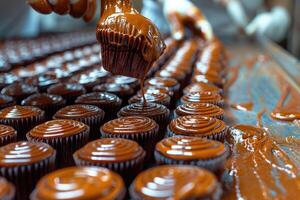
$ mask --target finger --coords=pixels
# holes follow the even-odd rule
[[[54,12],[61,15],[68,14],[70,10],[70,4],[69,0],[48,0],[49,4],[51,5]]]
[[[168,19],[171,25],[172,37],[176,40],[178,41],[183,39],[184,37],[184,26],[183,26],[181,18],[179,13],[175,12],[171,12],[173,13],[168,14]]]
[[[96,13],[97,3],[97,1],[95,0],[89,0],[88,3],[88,8],[83,18],[85,22],[90,22],[94,17]]]
[[[71,0],[73,1],[69,1],[71,2],[71,6],[70,15],[75,18],[79,18],[83,16],[86,12],[88,7],[88,0]]]
[[[27,3],[35,10],[40,13],[45,14],[50,14],[52,12],[52,8],[50,4],[49,4],[47,0],[27,0]]]

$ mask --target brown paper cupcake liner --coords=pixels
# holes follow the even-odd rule
[[[19,166],[11,167],[0,167],[0,175],[4,177],[13,183],[16,187],[16,198],[17,200],[21,200],[28,199],[30,194],[34,188],[39,179],[46,174],[54,170],[55,168],[55,164],[56,152],[54,151],[53,155],[39,162],[28,165]]]
[[[180,136],[191,136],[204,138],[208,139],[215,140],[223,142],[225,139],[227,132],[227,127],[223,130],[221,132],[210,134],[212,135],[200,135],[194,134],[196,135],[188,134],[177,134],[170,130],[168,125],[167,130],[167,137]]]
[[[26,136],[28,140],[28,141],[35,142],[43,142],[48,144],[54,148],[57,152],[56,166],[57,168],[61,168],[70,166],[74,165],[74,161],[72,157],[72,156],[75,151],[79,149],[83,146],[88,142],[89,134],[89,127],[87,130],[79,134],[74,135],[66,137],[50,138],[37,138],[31,137],[28,133]]]
[[[0,138],[0,147],[1,147],[10,143],[16,142],[17,140],[17,131],[16,133],[12,135],[2,136]]]

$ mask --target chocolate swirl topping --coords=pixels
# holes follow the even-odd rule
[[[192,166],[172,166],[166,165],[152,168],[145,171],[138,175],[131,186],[130,191],[131,195],[138,197],[135,199],[180,199],[184,200],[191,199],[204,199],[209,196],[217,190],[218,184],[215,176],[210,172],[206,170],[196,167]]]
[[[107,83],[114,83],[120,85],[128,85],[133,88],[136,88],[139,84],[139,83],[138,79],[131,77],[116,75],[117,76],[110,77],[107,81]]]
[[[213,135],[221,132],[225,130],[226,128],[225,124],[223,121],[213,118],[205,117],[197,115],[190,115],[186,116],[183,116],[173,120],[171,122],[169,125],[169,130],[176,134],[177,135],[183,135],[198,136],[203,137]]]
[[[1,92],[2,94],[14,97],[17,97],[27,95],[28,95],[39,92],[37,88],[27,84],[21,83],[14,83],[2,89]]]
[[[115,173],[105,168],[93,167],[72,167],[58,170],[43,177],[38,183],[35,190],[32,194],[32,199],[40,200],[49,199],[62,199],[66,200],[81,199],[95,200],[104,199],[123,199],[125,192],[124,185],[123,181],[121,177]]]
[[[37,126],[31,130],[28,134],[30,137],[39,138],[48,138],[65,137],[78,134],[86,131],[89,127],[83,123],[78,121],[72,120],[52,120],[47,122],[46,122]]]
[[[226,153],[226,149],[223,143],[214,140],[202,139],[204,138],[190,137],[187,136],[183,137],[173,137],[167,138],[157,143],[156,147],[156,151],[165,156],[169,158],[175,159],[186,160],[211,159],[212,158],[218,157],[225,154]]]
[[[7,200],[13,199],[15,194],[15,190],[14,186],[10,183],[4,178],[0,177],[0,199]]]
[[[150,93],[145,93],[144,95],[147,103],[159,103],[164,105],[169,104],[171,99],[169,95],[164,93],[156,93],[148,94]],[[129,102],[130,104],[137,103],[139,102],[144,103],[143,96],[140,94],[138,94],[129,99]]]
[[[115,95],[114,94],[106,93],[96,92],[92,92],[94,93],[89,93],[81,96],[77,98],[75,102],[79,104],[89,104],[93,105],[106,104],[116,103],[117,104],[121,104],[121,99]]]
[[[220,118],[223,116],[224,112],[224,110],[212,104],[204,103],[187,103],[189,104],[184,104],[177,107],[175,111],[175,112],[178,116],[193,115],[199,115],[207,117],[213,117]]]
[[[220,94],[212,92],[193,92],[185,95],[181,98],[181,102],[185,104],[186,103],[210,103],[215,104],[220,102],[223,101],[223,100]]]
[[[184,89],[183,93],[186,94],[194,92],[209,92],[221,94],[222,93],[222,89],[219,88],[213,85],[207,83],[201,82],[196,82],[198,83],[193,83],[188,86]]]
[[[67,84],[57,83],[59,84],[52,85],[52,86],[48,88],[47,92],[50,94],[65,95],[76,93],[78,93],[78,95],[84,94],[86,91],[84,87],[82,85],[78,84],[74,84],[66,83]]]
[[[96,92],[106,92],[115,94],[121,97],[126,95],[130,95],[131,96],[134,92],[133,87],[132,89],[129,85],[123,84],[109,83],[105,83],[105,84],[98,85],[93,88],[93,91]]]
[[[145,153],[143,149],[134,141],[125,139],[117,138],[102,138],[104,139],[99,139],[91,142],[86,145],[85,146],[74,153],[74,157],[77,157],[78,159],[85,160],[89,162],[109,162],[107,163],[116,162],[120,162],[134,160],[145,156]]]
[[[22,142],[11,143],[7,145],[0,148],[0,166],[4,167],[15,166],[27,165],[35,163],[48,158],[53,155],[55,151],[52,147],[47,144],[43,143],[37,143],[21,141]]]
[[[0,125],[0,137],[10,136],[12,135],[16,135],[17,133],[15,129],[9,126],[5,125]]]
[[[54,115],[54,118],[58,119],[71,118],[76,118],[93,116],[98,115],[103,115],[104,113],[101,109],[96,106],[90,105],[72,105],[61,109]]]
[[[153,117],[159,115],[169,115],[170,111],[164,105],[153,103],[148,103],[145,105],[142,103],[134,103],[122,108],[118,113],[119,118],[120,117],[131,116],[144,116],[152,118]]]
[[[146,86],[163,87],[167,87],[171,89],[173,90],[171,91],[174,91],[178,89],[179,89],[179,84],[177,80],[172,78],[155,77],[153,78],[152,78],[146,81],[145,84]]]
[[[163,93],[168,94],[171,98],[174,94],[174,92],[169,89],[171,88],[165,87],[151,86],[148,86],[144,87],[144,90],[145,94],[159,94]],[[140,95],[142,94],[140,90],[138,93]]]
[[[35,94],[28,97],[22,101],[22,105],[35,106],[39,106],[50,105],[64,103],[64,99],[60,96],[56,95],[53,95],[44,93],[42,94]]]
[[[2,109],[0,112],[0,119],[12,119],[25,118],[35,116],[39,116],[44,115],[44,111],[43,111],[38,108],[30,106],[20,106],[16,105],[18,106],[14,106]]]
[[[147,117],[139,116],[129,116],[127,117],[121,117],[117,119],[113,120],[110,121],[106,123],[101,127],[101,131],[102,133],[119,134],[135,134],[143,132],[152,131],[152,130],[157,128],[158,126],[155,121]]]

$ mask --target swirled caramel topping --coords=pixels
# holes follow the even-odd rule
[[[86,91],[84,87],[82,85],[78,84],[73,84],[67,83],[61,84],[63,83],[57,83],[59,84],[52,85],[52,86],[48,88],[47,92],[50,94],[63,95],[73,94],[75,93],[79,95],[84,94]]]
[[[41,106],[48,105],[59,104],[64,103],[64,99],[60,96],[56,95],[53,95],[44,93],[42,94],[35,94],[28,97],[22,101],[22,105],[33,106]]]
[[[117,174],[105,168],[93,167],[70,167],[53,172],[41,178],[32,194],[32,198],[38,200],[43,200],[47,199],[52,200],[90,200],[109,199],[107,200],[124,199],[125,187],[122,178]]]
[[[178,81],[175,79],[171,78],[155,77],[154,78],[148,79],[145,83],[146,86],[163,87],[171,88],[173,91],[178,89],[179,85]]]
[[[136,88],[139,84],[139,83],[138,79],[131,77],[124,76],[118,75],[111,77],[107,80],[107,83],[113,83],[121,85],[128,85],[133,88]]]
[[[166,165],[148,169],[137,176],[132,185],[130,189],[131,195],[137,197],[137,199],[178,199],[182,200],[195,199],[204,199],[212,195],[216,191],[219,186],[216,177],[210,172],[206,170],[196,167],[192,166],[174,166]]]
[[[44,115],[44,111],[43,111],[38,108],[30,106],[18,106],[18,105],[16,106],[8,107],[1,110],[0,113],[0,119],[12,119],[25,118],[35,116],[39,116]]]
[[[117,119],[113,120],[110,121],[104,124],[101,128],[101,132],[105,133],[114,134],[136,134],[138,133],[151,131],[156,129],[158,126],[155,121],[147,117],[139,116],[130,116],[126,117],[121,117]]]
[[[185,94],[196,92],[205,92],[218,93],[218,94],[222,93],[222,89],[219,88],[213,85],[207,83],[201,82],[196,82],[198,83],[193,83],[186,87],[183,92]]]
[[[185,95],[181,98],[181,102],[184,104],[189,103],[208,103],[217,104],[223,101],[223,99],[220,94],[211,92],[193,92]]]
[[[194,115],[190,115],[186,116],[183,116],[173,120],[171,122],[169,125],[169,129],[174,133],[177,135],[197,136],[202,137],[209,136],[223,131],[227,128],[226,127],[224,122],[215,118],[203,117],[204,116]]]
[[[187,103],[189,104],[184,104],[177,107],[175,111],[175,112],[178,116],[193,115],[198,115],[208,117],[214,117],[219,118],[224,115],[224,110],[217,106],[212,104],[204,103]]]
[[[77,98],[75,102],[79,104],[89,104],[93,105],[106,104],[113,104],[111,103],[117,104],[121,104],[121,99],[115,95],[114,94],[106,93],[96,92],[92,92],[94,93],[89,93],[81,96]]]
[[[6,200],[10,200],[14,198],[15,193],[15,189],[13,185],[10,183],[4,178],[0,177],[0,199]]]
[[[145,97],[147,103],[156,103],[165,104],[163,105],[169,104],[171,99],[169,95],[164,93],[159,93],[161,94],[156,93],[148,94],[150,93],[145,93],[144,97]],[[143,96],[140,94],[138,94],[129,99],[129,103],[131,104],[141,102],[143,103]]]
[[[225,154],[226,153],[226,149],[223,143],[217,141],[194,137],[190,137],[184,136],[186,137],[173,137],[167,138],[157,143],[156,147],[156,151],[165,156],[169,158],[175,159],[186,160],[211,159],[212,158],[218,157]]]
[[[37,126],[31,130],[28,134],[30,137],[39,138],[48,138],[65,137],[73,135],[79,134],[88,130],[90,128],[86,125],[78,121],[70,120],[51,120]]]
[[[116,94],[116,95],[121,97],[125,95],[131,96],[134,92],[133,88],[128,85],[124,84],[109,83],[105,83],[105,84],[98,85],[93,88],[93,91],[96,92],[106,92]]]
[[[11,135],[15,135],[17,134],[16,130],[12,127],[5,125],[0,125],[0,137],[10,136]]]
[[[170,111],[164,105],[153,103],[147,103],[146,105],[143,103],[134,103],[122,108],[118,113],[119,118],[120,117],[131,116],[142,116],[151,117],[161,115],[169,115]]]
[[[17,97],[25,95],[30,95],[38,92],[38,89],[35,87],[31,86],[27,84],[21,83],[14,83],[2,89],[1,92],[2,94],[14,97]]]
[[[11,143],[7,145],[0,148],[0,166],[4,167],[13,166],[18,166],[32,164],[48,158],[53,155],[55,151],[52,147],[47,144],[43,143],[37,143],[21,141],[22,142]]]
[[[96,163],[99,162],[103,163],[110,162],[120,162],[133,160],[144,157],[145,153],[141,146],[137,145],[139,144],[134,141],[120,138],[102,138],[104,139],[99,139],[91,142],[86,145],[74,153],[74,157],[77,157],[78,159]]]
[[[56,119],[61,119],[76,118],[93,116],[98,115],[104,115],[104,113],[99,107],[91,105],[70,105],[72,106],[68,106],[61,109],[55,114],[53,118]]]

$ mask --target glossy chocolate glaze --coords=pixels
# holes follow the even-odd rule
[[[18,82],[22,80],[17,76],[10,73],[2,73],[4,74],[0,74],[0,87],[1,89],[9,85],[15,83],[13,82]]]
[[[34,94],[28,97],[22,101],[22,105],[31,106],[43,107],[44,106],[51,105],[64,104],[65,102],[65,101],[61,96],[48,94],[44,93],[42,94]]]
[[[172,159],[185,160],[189,160],[210,159],[215,158],[223,155],[226,153],[226,149],[224,144],[220,142],[213,140],[209,140],[201,138],[193,137],[189,137],[185,136],[187,137],[173,137],[167,138],[157,143],[156,147],[156,151],[165,156]]]
[[[29,77],[25,79],[25,83],[38,87],[42,92],[46,92],[47,88],[48,88],[52,85],[57,84],[59,82],[56,78],[56,77],[48,75],[41,75],[37,76]]]
[[[67,84],[57,83],[59,84],[52,85],[52,86],[48,88],[47,92],[50,94],[60,95],[64,97],[64,96],[69,95],[74,95],[79,96],[83,94],[85,94],[86,90],[85,89],[82,85],[78,84],[73,84],[65,83]]]
[[[17,133],[15,129],[13,127],[5,125],[0,125],[0,138],[8,136],[12,136],[16,137]]]
[[[91,105],[71,105],[61,109],[54,115],[54,119],[69,119],[73,118],[74,119],[78,118],[79,119],[85,117],[100,116],[104,116],[104,111],[99,108],[99,107]]]
[[[183,104],[177,107],[175,111],[176,115],[179,116],[194,115],[198,115],[206,117],[211,117],[221,119],[223,119],[224,111],[224,110],[217,106],[212,104],[204,103],[189,103],[187,104]]]
[[[150,86],[145,86],[144,89],[144,93],[147,94],[159,94],[163,93],[167,94],[171,97],[173,97],[174,93],[170,88],[166,87]],[[139,91],[138,94],[141,95],[141,91]]]
[[[1,92],[2,94],[7,95],[13,97],[18,100],[23,99],[33,94],[38,92],[38,90],[37,88],[27,84],[21,83],[14,83],[2,89]]]
[[[109,83],[105,83],[105,84],[98,85],[93,88],[93,91],[96,92],[106,92],[114,94],[121,98],[128,97],[132,96],[134,93],[134,89],[128,85],[124,84]]]
[[[87,104],[99,106],[101,109],[104,106],[114,105],[119,106],[121,105],[122,101],[120,98],[113,94],[108,93],[96,92],[92,92],[94,93],[89,93],[81,96],[77,98],[75,102],[79,104]]]
[[[79,134],[87,131],[89,128],[88,126],[81,122],[72,120],[51,120],[37,126],[32,129],[27,135],[34,138],[38,138],[42,139],[53,138],[66,137]]]
[[[270,200],[275,198],[280,199],[297,199],[300,194],[300,183],[298,162],[299,156],[300,144],[297,139],[281,138],[277,137],[263,129],[254,126],[241,124],[235,126],[231,129],[227,139],[232,149],[232,155],[227,164],[227,168],[232,180],[231,187],[232,191],[228,192],[224,199],[263,199]]]
[[[49,0],[27,0],[27,4],[28,2],[32,8],[39,12],[43,14],[50,14],[52,12],[52,8],[48,1]]]
[[[187,116],[183,116],[176,119],[172,120],[168,127],[170,131],[171,131],[177,135],[184,135],[188,136],[205,137],[210,136],[225,131],[226,127],[225,123],[222,121],[214,118],[210,118],[197,115],[189,115]]]
[[[146,93],[145,92],[144,97],[140,94],[138,94],[129,99],[129,104],[138,103],[144,103],[145,99],[147,103],[155,103],[162,104],[166,106],[168,106],[170,103],[171,99],[169,95],[165,93]]]
[[[119,200],[123,200],[125,196],[125,188],[124,183],[121,177],[117,174],[105,168],[93,167],[70,167],[53,172],[43,177],[38,183],[36,187],[31,196],[31,200],[36,200],[52,199],[61,200],[95,200],[104,199]]]
[[[220,198],[220,187],[215,176],[210,172],[206,170],[196,167],[192,166],[176,166],[167,165],[151,168],[139,174],[132,184],[130,190],[131,197],[134,199],[178,199],[182,200],[195,199],[216,199]]]
[[[4,178],[0,177],[0,199],[7,200],[13,200],[13,199],[15,195],[15,187]]]
[[[103,61],[103,65],[106,70],[110,71],[114,74],[125,75],[142,79],[144,78],[152,65],[159,57],[163,52],[165,48],[165,45],[157,28],[152,22],[138,13],[132,6],[131,0],[101,0],[101,17],[98,23],[96,32],[97,38],[102,47],[101,50]]]
[[[135,160],[139,158],[143,158],[145,155],[145,151],[135,141],[119,138],[104,138],[102,139],[94,140],[75,152],[74,155],[75,158],[92,163],[107,163],[122,162],[126,161]]]
[[[107,83],[113,83],[121,85],[128,85],[134,89],[136,89],[139,85],[139,80],[135,78],[131,77],[124,76],[118,75],[110,77],[107,81]]]
[[[11,143],[7,145],[0,148],[0,166],[3,167],[21,166],[25,165],[29,165],[34,163],[39,162],[52,156],[55,154],[55,150],[50,146],[48,144],[42,143],[37,143],[21,141],[22,142]]]
[[[121,117],[110,121],[106,123],[101,127],[101,132],[103,133],[116,134],[133,134],[144,133],[150,131],[156,130],[158,127],[157,123],[153,120],[147,117],[139,116],[129,116],[127,117]]]
[[[5,119],[18,119],[27,118],[35,116],[40,116],[44,115],[44,111],[43,111],[38,108],[30,106],[11,106],[13,107],[8,107],[1,110],[0,113],[0,119],[4,120]]]
[[[4,95],[0,94],[0,109],[1,109],[12,106],[16,104],[15,100],[13,99],[14,98],[6,95]]]
[[[246,102],[244,103],[238,103],[229,105],[232,106],[230,107],[237,110],[246,111],[252,111],[254,104],[253,102]]]
[[[221,94],[223,92],[222,89],[210,84],[202,82],[196,82],[198,83],[193,83],[186,87],[183,91],[184,95],[185,94],[196,92],[209,92]]]
[[[209,74],[205,75],[198,74],[198,75],[193,76],[192,81],[193,82],[198,83],[196,82],[201,82],[213,84],[220,87],[223,86],[224,82],[219,76]]]
[[[165,87],[169,88],[174,92],[178,91],[180,86],[179,85],[178,81],[176,79],[170,78],[154,77],[155,78],[148,79],[145,83],[146,86],[161,87]]]
[[[185,104],[188,103],[210,103],[216,105],[220,105],[224,103],[224,101],[220,94],[211,92],[194,92],[184,95],[181,99],[181,103]]]
[[[72,0],[74,1],[70,1],[70,15],[73,17],[78,18],[83,17],[83,16],[86,12],[86,11],[88,8],[88,0]]]

